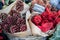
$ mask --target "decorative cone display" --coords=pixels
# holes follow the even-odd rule
[[[15,40],[46,40],[48,37],[53,36],[48,40],[59,40],[60,39],[59,36],[60,38],[59,33],[59,26],[60,24],[57,23],[60,23],[60,3],[59,5],[60,1],[58,0],[52,0],[54,1],[50,0],[28,0],[30,1],[26,0],[10,0],[12,1],[9,0],[7,1],[3,1],[7,3],[6,4],[2,4],[0,3],[1,8],[4,8],[2,7],[6,5],[7,7],[3,9],[0,10],[0,21],[1,25],[0,23],[2,30],[3,30],[5,34],[8,34],[6,35],[10,38],[8,39]]]

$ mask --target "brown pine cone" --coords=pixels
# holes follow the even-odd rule
[[[14,33],[19,32],[19,27],[16,26],[18,25],[12,25],[10,28],[11,33]]]
[[[24,9],[24,5],[22,1],[18,0],[20,1],[17,1],[16,5],[16,9],[18,12],[23,10]]]
[[[27,30],[27,26],[23,24],[23,25],[20,26],[20,31],[22,32]]]

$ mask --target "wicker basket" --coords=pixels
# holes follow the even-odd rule
[[[31,33],[31,32],[28,21],[27,20],[29,18],[26,18],[26,19],[27,30],[23,32],[19,32],[15,33],[12,34],[8,33],[5,32],[5,33],[10,35],[13,36],[24,37],[32,34]],[[9,13],[15,5],[17,1],[16,1],[4,9],[2,10],[0,10],[0,13],[7,13],[9,16],[8,12]],[[24,7],[23,11],[19,12],[22,14],[25,13],[26,14],[27,10],[28,12],[29,6],[28,5],[24,3]],[[28,15],[25,16],[29,17],[28,16]]]
[[[35,12],[33,13],[32,13],[29,19],[30,26],[31,26],[32,33],[35,37],[35,35],[39,35],[45,37],[50,35],[54,33],[55,29],[51,30],[49,30],[49,31],[45,33],[40,30],[31,20],[31,19],[35,14],[36,16],[36,12]],[[38,13],[37,12],[37,14],[38,14]]]

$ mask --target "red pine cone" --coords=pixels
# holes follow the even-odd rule
[[[52,28],[53,28],[53,23],[51,22],[52,23],[47,23],[43,24],[40,28],[43,32],[46,32]]]
[[[41,25],[42,25],[49,22],[48,20],[43,20]]]
[[[40,15],[36,15],[32,18],[32,22],[36,24],[37,26],[42,20],[42,19]]]

